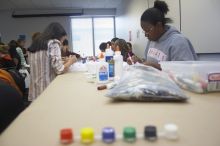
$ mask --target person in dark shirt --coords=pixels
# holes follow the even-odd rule
[[[16,50],[17,46],[17,42],[15,40],[11,40],[8,45],[9,46],[9,50],[8,50],[11,57],[15,63],[16,67],[17,70],[21,69],[21,60],[19,55]]]

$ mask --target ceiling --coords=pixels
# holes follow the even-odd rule
[[[118,8],[121,4],[122,0],[0,0],[0,10],[5,10],[24,9],[57,9],[62,8],[60,9],[69,8]]]

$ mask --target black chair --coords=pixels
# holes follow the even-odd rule
[[[24,108],[23,101],[22,97],[15,88],[8,84],[4,81],[0,79],[0,133],[11,123]]]

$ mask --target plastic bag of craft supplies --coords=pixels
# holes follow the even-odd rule
[[[128,70],[123,73],[123,76],[115,87],[111,89],[107,92],[106,96],[116,100],[137,101],[186,101],[188,98],[176,84],[169,78],[167,74],[156,69],[152,67],[148,66],[141,65],[139,64],[140,65],[135,65],[130,67]]]

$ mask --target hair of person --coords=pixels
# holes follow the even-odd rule
[[[16,41],[15,40],[11,40],[8,44],[9,50],[10,55],[15,54],[16,51],[17,53],[16,49],[18,45]]]
[[[11,40],[8,44],[9,48],[9,52],[12,58],[13,57],[16,55],[17,55],[17,53],[16,49],[18,45],[16,41],[15,40]]]
[[[56,22],[52,22],[54,23],[50,23],[46,28],[42,34],[33,41],[29,49],[29,51],[33,53],[41,50],[47,50],[48,48],[48,41],[51,40],[55,39],[59,40],[63,37],[67,35],[66,31],[65,30],[61,24]]]
[[[62,45],[64,46],[68,46],[69,44],[67,39],[64,40]]]
[[[116,42],[119,38],[116,37],[112,39],[111,42]]]
[[[110,45],[108,46],[111,46],[111,42],[109,41],[106,43]]]
[[[163,26],[167,23],[171,23],[173,19],[167,18],[164,16],[169,12],[169,8],[166,2],[164,1],[156,0],[154,3],[154,7],[148,9],[143,13],[141,17],[141,21],[145,22],[149,22],[150,24],[155,25],[159,22],[161,22]]]
[[[127,46],[128,44],[130,48],[132,48],[132,44],[129,42],[127,42]]]
[[[40,32],[36,32],[34,33],[33,33],[32,37],[32,41],[33,41],[42,34]]]
[[[120,49],[123,49],[128,50],[127,42],[123,39],[119,39],[115,42],[115,46],[119,46]]]
[[[123,57],[123,60],[126,61],[128,56],[129,49],[127,43],[124,39],[119,39],[115,42],[115,46],[118,46],[120,50]]]
[[[23,39],[25,38],[21,38],[17,39],[17,45],[20,46],[20,43],[27,40]]]
[[[103,42],[102,42],[99,47],[99,48],[103,53],[107,47],[107,43]]]

